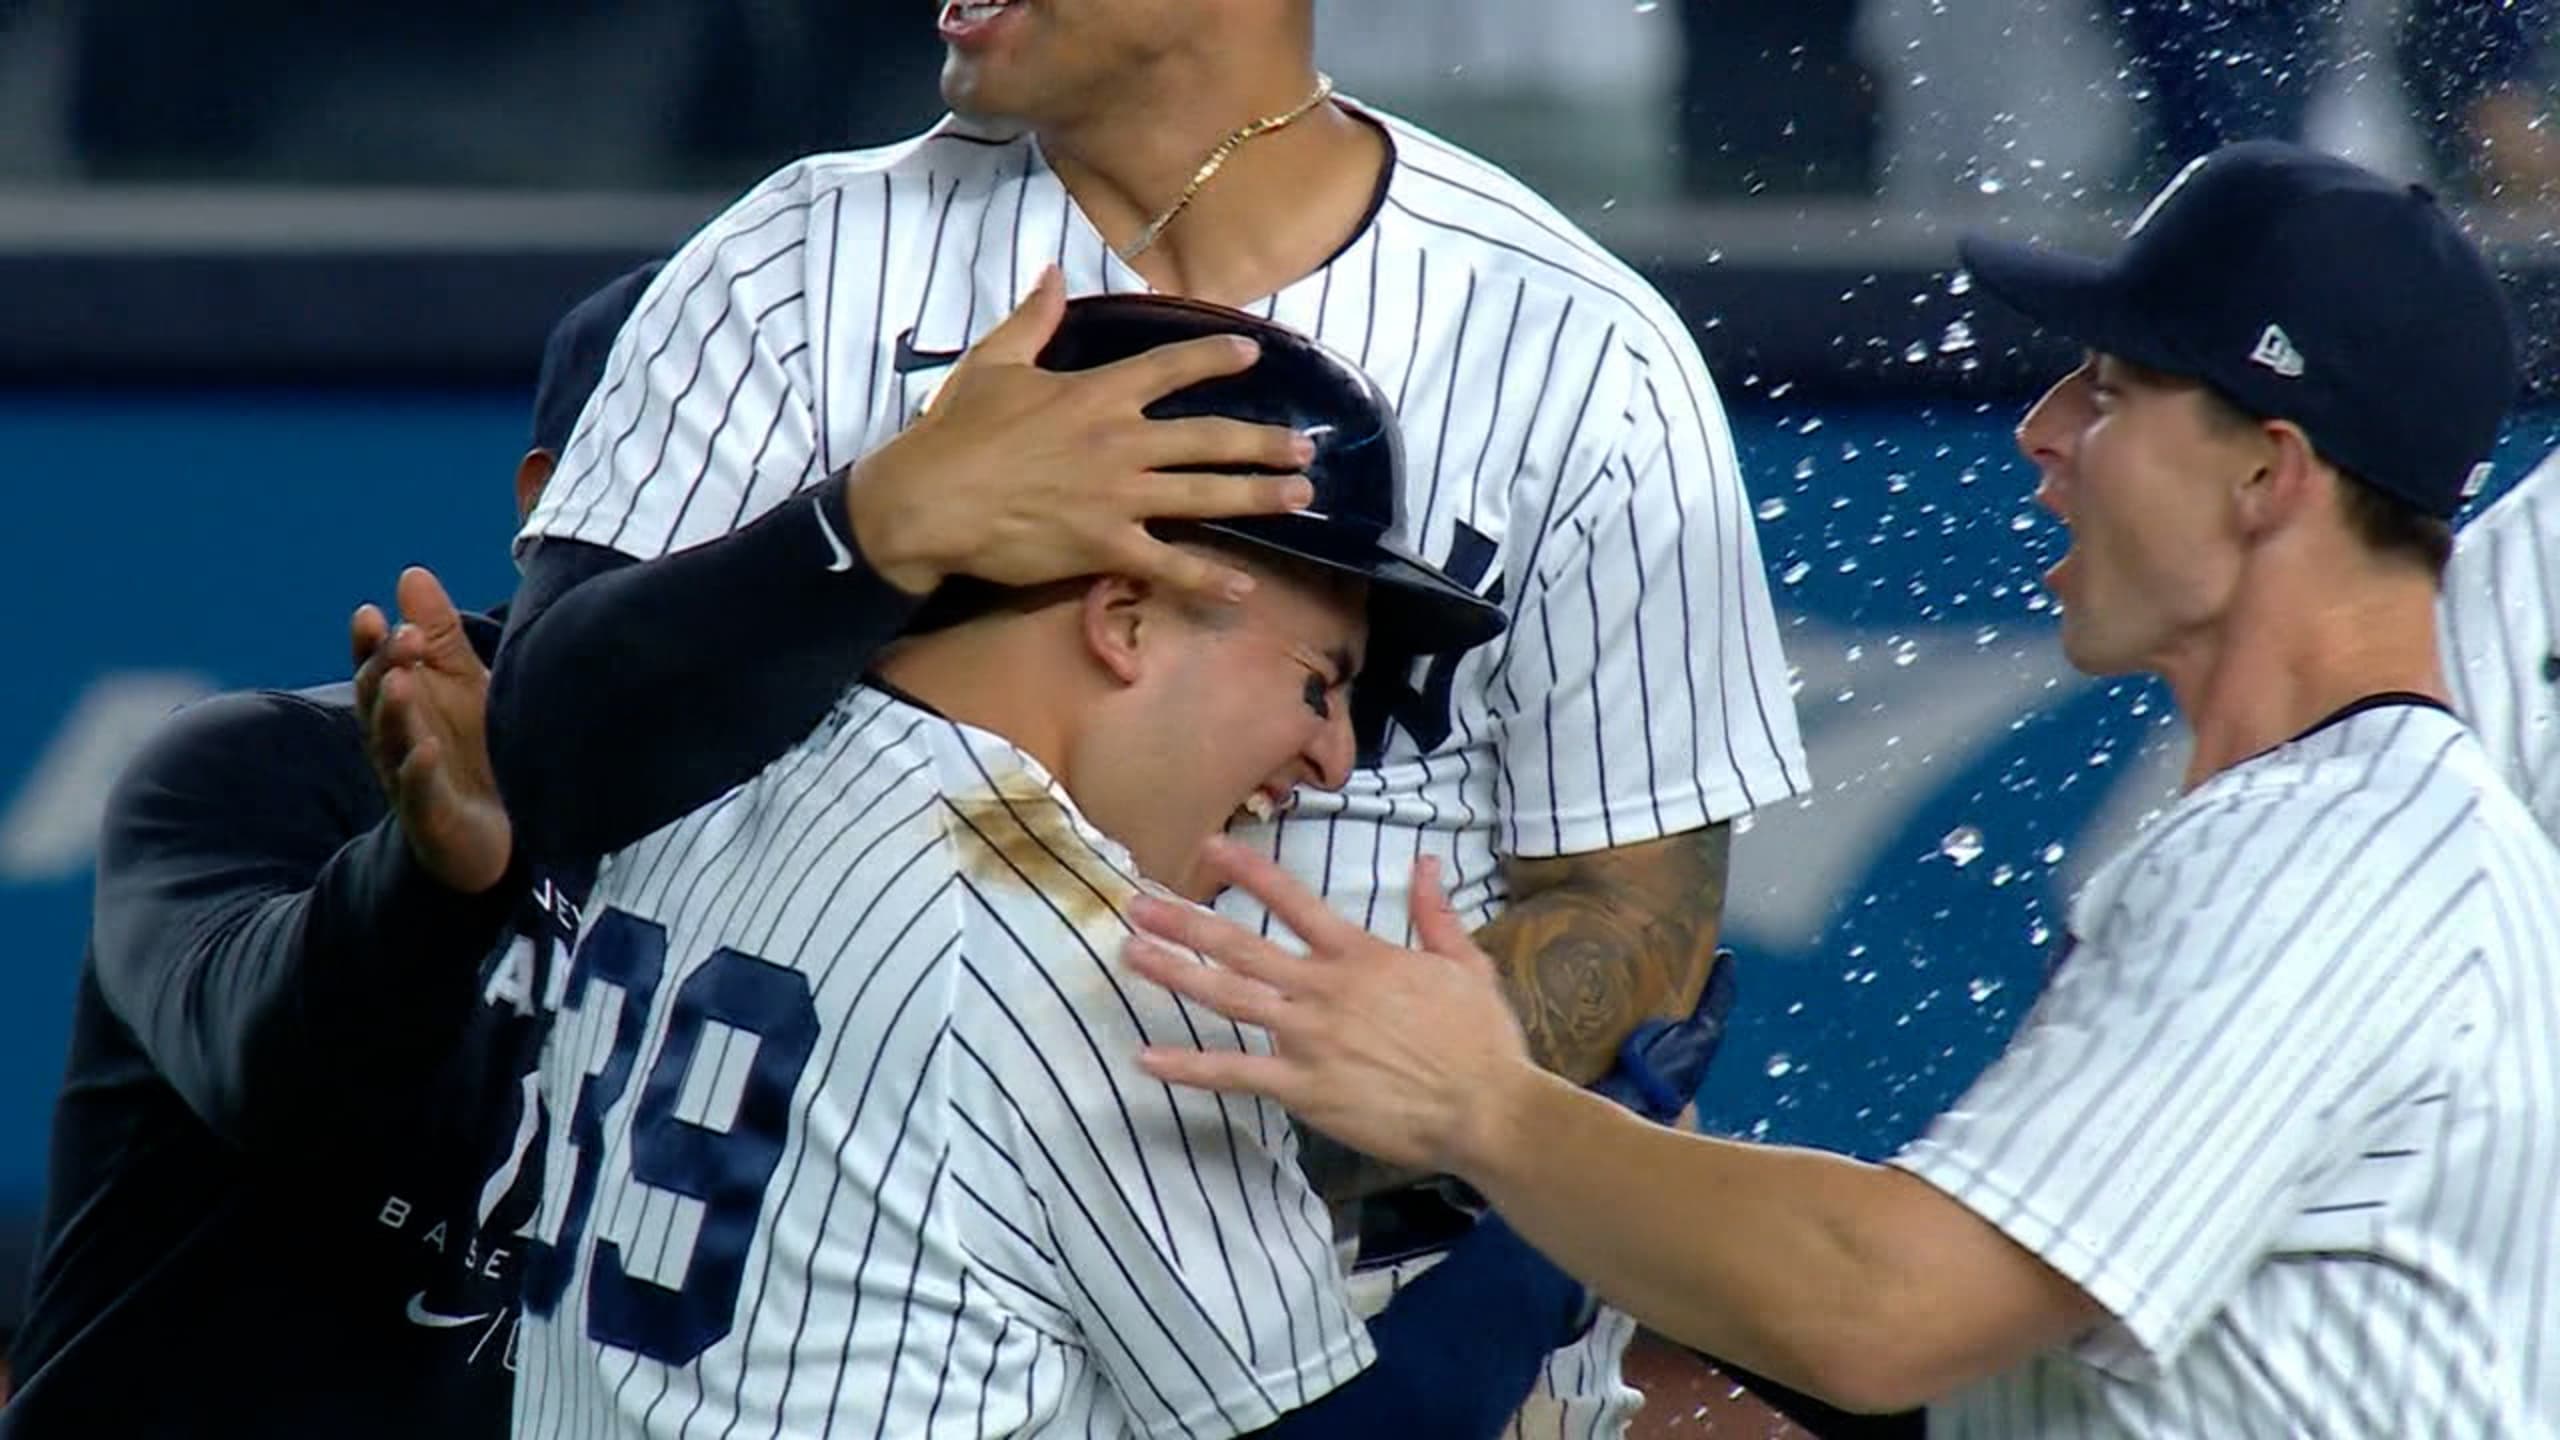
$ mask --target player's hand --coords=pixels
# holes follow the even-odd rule
[[[1501,1123],[1495,1108],[1518,1076],[1538,1074],[1493,966],[1444,899],[1433,859],[1416,862],[1412,914],[1422,951],[1396,947],[1358,928],[1256,851],[1220,838],[1209,843],[1205,866],[1264,903],[1308,948],[1299,956],[1209,911],[1143,896],[1128,913],[1138,932],[1123,947],[1129,969],[1230,1019],[1268,1031],[1273,1054],[1149,1048],[1140,1061],[1151,1074],[1175,1084],[1266,1095],[1332,1138],[1385,1161],[1464,1175],[1461,1165]],[[1150,937],[1198,951],[1217,963],[1208,966]]]
[[[1242,371],[1254,363],[1258,347],[1241,337],[1210,337],[1169,345],[1107,366],[1061,374],[1035,363],[1066,311],[1063,283],[1052,268],[1015,312],[963,356],[928,410],[910,428],[857,464],[847,491],[848,524],[876,573],[910,594],[926,594],[946,576],[962,574],[1015,587],[1102,573],[1128,574],[1214,598],[1238,599],[1251,585],[1242,573],[1160,542],[1143,528],[1150,519],[1207,519],[1282,512],[1309,504],[1313,493],[1299,472],[1312,456],[1311,443],[1287,428],[1213,417],[1150,420],[1141,412],[1155,400],[1200,381]],[[1262,468],[1283,474],[1165,473],[1186,465],[1231,471]]]
[[[379,608],[368,604],[355,611],[350,624],[358,715],[372,764],[416,860],[440,882],[457,893],[480,894],[503,878],[512,856],[512,830],[497,790],[485,742],[485,706],[490,673],[469,642],[456,608],[433,573],[414,566],[401,574],[395,595],[403,623],[393,628]]]

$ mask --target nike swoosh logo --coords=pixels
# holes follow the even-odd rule
[[[950,365],[956,362],[964,352],[960,350],[938,351],[918,350],[913,343],[915,332],[911,327],[896,338],[893,365],[894,373],[904,374]]]
[[[826,513],[825,497],[813,497],[812,503],[816,510],[817,526],[833,556],[832,560],[826,568],[831,572],[842,573],[850,570],[853,565],[853,557],[846,545],[838,536]]]
[[[488,1319],[493,1312],[464,1316],[447,1315],[427,1310],[424,1305],[425,1292],[421,1291],[409,1298],[406,1305],[406,1314],[411,1323],[428,1328],[460,1328]]]

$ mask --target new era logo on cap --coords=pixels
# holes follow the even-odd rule
[[[2305,359],[2280,326],[2269,323],[2263,331],[2249,357],[2251,361],[2287,378],[2296,378],[2304,373]]]

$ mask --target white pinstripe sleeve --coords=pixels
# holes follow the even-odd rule
[[[1681,341],[1670,354],[1632,350],[1627,406],[1599,478],[1552,515],[1541,541],[1552,550],[1517,612],[1493,701],[1499,714],[1506,853],[1531,857],[1588,852],[1700,828],[1806,789],[1807,771],[1752,513],[1722,406],[1695,351]]]
[[[645,559],[717,538],[780,502],[821,476],[811,344],[811,219],[828,211],[812,193],[807,169],[796,164],[769,179],[691,239],[657,276],[614,343],[597,390],[589,399],[550,484],[519,537],[519,545],[544,536],[579,540]]]
[[[2479,869],[2455,836],[2467,817],[2421,796],[2424,778],[2403,770],[2382,790],[2242,794],[2197,812],[2096,879],[2083,901],[2081,941],[2007,1053],[1894,1161],[1966,1205],[2090,1294],[2118,1322],[2085,1344],[2084,1358],[2136,1380],[2158,1377],[2283,1235],[2315,1222],[2319,1181],[2353,1157],[2361,1118],[2402,1099],[2427,1075],[2433,1048],[2416,1037],[2446,1023],[2467,956],[2457,876]]]
[[[2560,837],[2560,451],[2554,454],[2462,530],[2444,585],[2441,609],[2445,667],[2457,709],[2479,734],[2484,749],[2548,834]]]
[[[1232,1025],[1150,986],[1105,976],[1101,967],[1038,964],[1008,980],[994,970],[985,1003],[1000,1009],[1018,1042],[1003,1044],[994,1063],[1017,1120],[1024,1171],[1054,1243],[1059,1303],[1070,1315],[1141,1435],[1214,1440],[1262,1429],[1355,1376],[1375,1358],[1365,1327],[1351,1311],[1335,1259],[1328,1213],[1298,1170],[1294,1130],[1284,1113],[1268,1102],[1175,1089],[1143,1074],[1134,1058],[1147,1043],[1268,1051],[1267,1036]]]

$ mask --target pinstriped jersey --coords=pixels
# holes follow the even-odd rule
[[[1687,328],[1651,288],[1509,175],[1417,128],[1358,106],[1384,128],[1394,155],[1371,215],[1342,251],[1313,273],[1246,308],[1316,337],[1374,376],[1398,409],[1407,469],[1397,540],[1506,610],[1506,637],[1462,656],[1374,667],[1355,696],[1363,756],[1341,792],[1303,791],[1278,823],[1239,830],[1373,931],[1408,940],[1407,889],[1414,859],[1436,854],[1461,917],[1480,925],[1508,898],[1498,857],[1579,853],[1690,830],[1805,790],[1807,774],[1749,502],[1721,403]],[[576,539],[646,558],[718,537],[881,445],[921,412],[960,353],[1013,311],[1047,264],[1060,266],[1070,294],[1145,291],[1147,282],[1109,249],[1030,139],[952,120],[897,148],[809,158],[781,171],[687,243],[637,306],[525,535]],[[1630,1325],[1612,1312],[1593,1330],[1588,1352],[1551,1362],[1541,1386],[1571,1399],[1570,1433],[1616,1435],[1639,1398],[1615,1379]],[[1221,910],[1270,928],[1250,897],[1229,894]]]
[[[2463,528],[2444,581],[2441,610],[2445,666],[2459,712],[2473,725],[2485,749],[2548,832],[2560,837],[2560,494],[2560,460],[2548,456],[2527,477]]]
[[[1274,1105],[1165,1087],[1135,1067],[1148,1042],[1265,1049],[1267,1040],[1120,975],[1121,908],[1139,885],[1126,852],[1093,829],[1034,759],[1000,739],[859,686],[806,742],[733,793],[607,861],[564,990],[542,1089],[556,1124],[530,1258],[516,1434],[533,1437],[1126,1435],[1224,1437],[1256,1430],[1347,1380],[1373,1359],[1365,1328],[1346,1306],[1324,1209],[1298,1174],[1292,1126]]]
[[[1466,656],[1407,666],[1363,695],[1364,764],[1340,794],[1308,793],[1268,834],[1285,863],[1384,934],[1402,934],[1405,884],[1417,852],[1439,853],[1462,915],[1483,920],[1505,895],[1494,857],[1582,852],[1692,829],[1803,790],[1807,776],[1750,507],[1721,403],[1685,326],[1653,290],[1508,175],[1420,130],[1382,115],[1395,157],[1371,219],[1340,254],[1250,309],[1321,339],[1376,377],[1398,406],[1408,470],[1399,540],[1503,606],[1512,620],[1505,638]],[[638,305],[525,535],[570,537],[645,558],[717,537],[877,447],[915,417],[963,350],[1010,313],[1047,264],[1061,265],[1071,294],[1144,290],[1147,283],[1108,249],[1032,142],[950,121],[902,147],[806,159],[780,172],[687,244]]]
[[[1959,1395],[1931,1414],[1932,1434],[2007,1436],[2399,1435],[2528,1437],[2560,1435],[2560,965],[2560,859],[2460,722],[2436,707],[2400,703],[2362,710],[2199,785],[2074,901],[2074,948],[2007,1054],[1897,1162],[1952,1195],[2075,1282],[2114,1317],[2093,1336]]]

